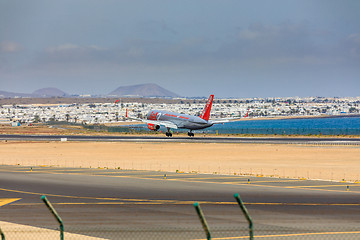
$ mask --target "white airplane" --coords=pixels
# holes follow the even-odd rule
[[[160,129],[160,126],[163,126],[167,128],[166,136],[172,137],[171,129],[189,129],[188,136],[194,136],[193,130],[197,130],[207,128],[212,126],[215,124],[219,124],[228,122],[240,119],[238,118],[229,118],[223,119],[209,120],[212,105],[214,97],[214,95],[210,95],[210,96],[200,116],[196,116],[185,114],[176,113],[162,110],[150,110],[147,115],[146,119],[128,117],[126,111],[126,117],[135,120],[145,122],[150,130],[156,131]],[[248,117],[249,109],[245,117],[244,118]]]

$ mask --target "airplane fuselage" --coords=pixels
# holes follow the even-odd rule
[[[186,114],[183,114],[172,112],[160,110],[152,110],[148,112],[147,117],[148,120],[162,121],[166,121],[174,123],[179,128],[183,128],[193,130],[197,130],[206,128],[210,127],[214,124],[210,121],[205,120],[199,117]]]

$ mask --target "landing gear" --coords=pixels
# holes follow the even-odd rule
[[[167,137],[172,137],[172,132],[171,134],[170,128],[168,128],[166,134]]]
[[[188,134],[189,137],[194,137],[194,133],[191,132],[193,131],[189,131]]]

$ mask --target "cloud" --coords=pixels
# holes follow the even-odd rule
[[[276,67],[280,69],[290,66],[295,67],[299,65],[312,67],[316,65],[328,66],[340,63],[346,61],[348,56],[343,55],[340,49],[344,50],[344,46],[339,46],[340,37],[336,38],[327,29],[317,28],[306,23],[295,23],[288,22],[280,24],[271,24],[253,23],[244,28],[237,29],[237,33],[232,41],[225,42],[213,53],[212,57],[218,59],[222,62],[242,66],[250,66],[254,68],[271,67]],[[355,35],[351,39],[357,39]]]
[[[173,28],[163,19],[161,20],[150,20],[143,22],[138,23],[137,28],[140,32],[141,33],[147,35],[145,36],[150,36],[154,39],[163,39],[169,37],[173,37],[177,35],[178,31]]]
[[[308,54],[314,53],[319,47],[315,45],[318,34],[310,30],[308,26],[301,24],[294,24],[288,23],[276,25],[266,25],[259,23],[252,24],[246,29],[240,31],[238,35],[239,39],[238,44],[241,45],[241,49],[243,54],[255,56],[264,56],[269,55],[274,56],[300,56],[302,57]]]
[[[259,38],[263,35],[261,33],[257,31],[253,31],[249,29],[246,29],[242,31],[238,34],[240,40],[254,40]]]
[[[347,41],[349,49],[350,54],[352,57],[356,57],[356,58],[360,57],[360,33],[353,33],[348,36]]]
[[[163,20],[162,19],[161,26],[162,30],[166,32],[168,32],[174,35],[178,34],[176,33],[178,32],[174,29],[169,27],[167,23]]]
[[[64,44],[62,45],[61,45],[53,47],[49,47],[47,50],[47,52],[52,53],[67,51],[72,50],[77,50],[81,48],[77,45],[73,44]]]
[[[15,42],[3,41],[5,42],[0,42],[0,51],[3,52],[8,53],[12,53],[17,52],[22,50],[22,46],[19,44]]]
[[[141,57],[144,55],[144,49],[142,47],[138,47],[134,46],[135,47],[130,47],[127,52],[127,56],[134,58]]]
[[[51,47],[50,47],[45,50],[49,53],[56,53],[74,51],[102,51],[107,49],[95,45],[85,46],[80,46],[75,44],[67,43],[68,44],[57,45],[59,46]]]
[[[254,24],[250,24],[248,28],[244,30],[240,31],[239,36],[240,39],[262,39],[265,37],[273,39],[274,38],[283,38],[289,36],[295,35],[297,36],[306,35],[310,32],[306,25],[300,24],[285,23],[276,25],[267,25],[260,23],[252,23]],[[268,40],[270,39],[265,39]]]
[[[40,69],[47,69],[45,66],[68,71],[72,70],[77,71],[84,69],[88,71],[115,69],[125,69],[129,71],[133,69],[149,69],[165,71],[169,70],[186,72],[196,68],[198,72],[205,71],[217,72],[227,70],[233,72],[249,69],[253,71],[261,71],[272,68],[276,71],[281,71],[285,69],[301,69],[321,67],[333,67],[337,64],[345,64],[351,60],[349,55],[360,56],[360,34],[353,34],[343,37],[344,41],[341,44],[339,39],[328,41],[328,31],[321,29],[315,29],[308,25],[300,23],[267,24],[255,23],[237,31],[230,40],[224,41],[220,44],[214,44],[209,38],[197,36],[174,40],[152,40],[140,38],[130,38],[112,47],[105,47],[97,45],[80,45],[72,43],[66,43],[55,46],[48,47],[38,59],[32,62]]]
[[[72,43],[68,43],[50,47],[46,49],[45,58],[44,62],[48,63],[63,64],[80,64],[87,63],[123,66],[136,66],[140,64],[143,66],[161,66],[165,67],[188,66],[200,65],[217,66],[222,67],[218,64],[235,64],[239,62],[246,62],[250,63],[259,62],[283,62],[288,60],[293,62],[300,61],[312,63],[321,63],[321,59],[317,59],[323,50],[316,43],[319,34],[304,24],[293,24],[289,23],[274,25],[267,25],[259,23],[251,24],[246,28],[239,31],[235,38],[228,38],[221,43],[214,44],[211,39],[201,36],[195,36],[173,39],[165,39],[159,40],[140,38],[130,38],[125,41],[120,42],[118,46],[107,48],[95,45],[79,45]],[[159,31],[168,31],[166,22],[159,22],[153,21],[143,25],[147,29],[156,29]]]
[[[348,37],[349,40],[360,45],[360,33],[353,33],[355,34],[350,34]]]
[[[110,48],[106,48],[94,45],[85,46],[69,43],[46,48],[42,55],[38,59],[38,64],[63,64],[68,65],[69,63],[74,64],[100,64],[128,66],[140,64],[151,65],[168,65],[172,62],[180,62],[184,60],[184,58],[191,58],[193,48],[200,43],[184,41],[179,43],[175,42],[135,39],[129,39],[129,40],[117,46]]]
[[[62,45],[52,46],[47,48],[37,57],[37,61],[35,61],[35,64],[47,64],[45,65],[54,64],[63,64],[67,65],[71,63],[72,64],[77,64],[77,63],[81,64],[93,62],[97,62],[103,60],[105,56],[109,53],[108,49],[100,46],[94,45],[79,45],[70,43],[60,44]]]

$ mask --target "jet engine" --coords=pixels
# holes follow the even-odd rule
[[[150,130],[156,131],[161,128],[159,127],[161,126],[153,124],[149,124],[147,125]]]

